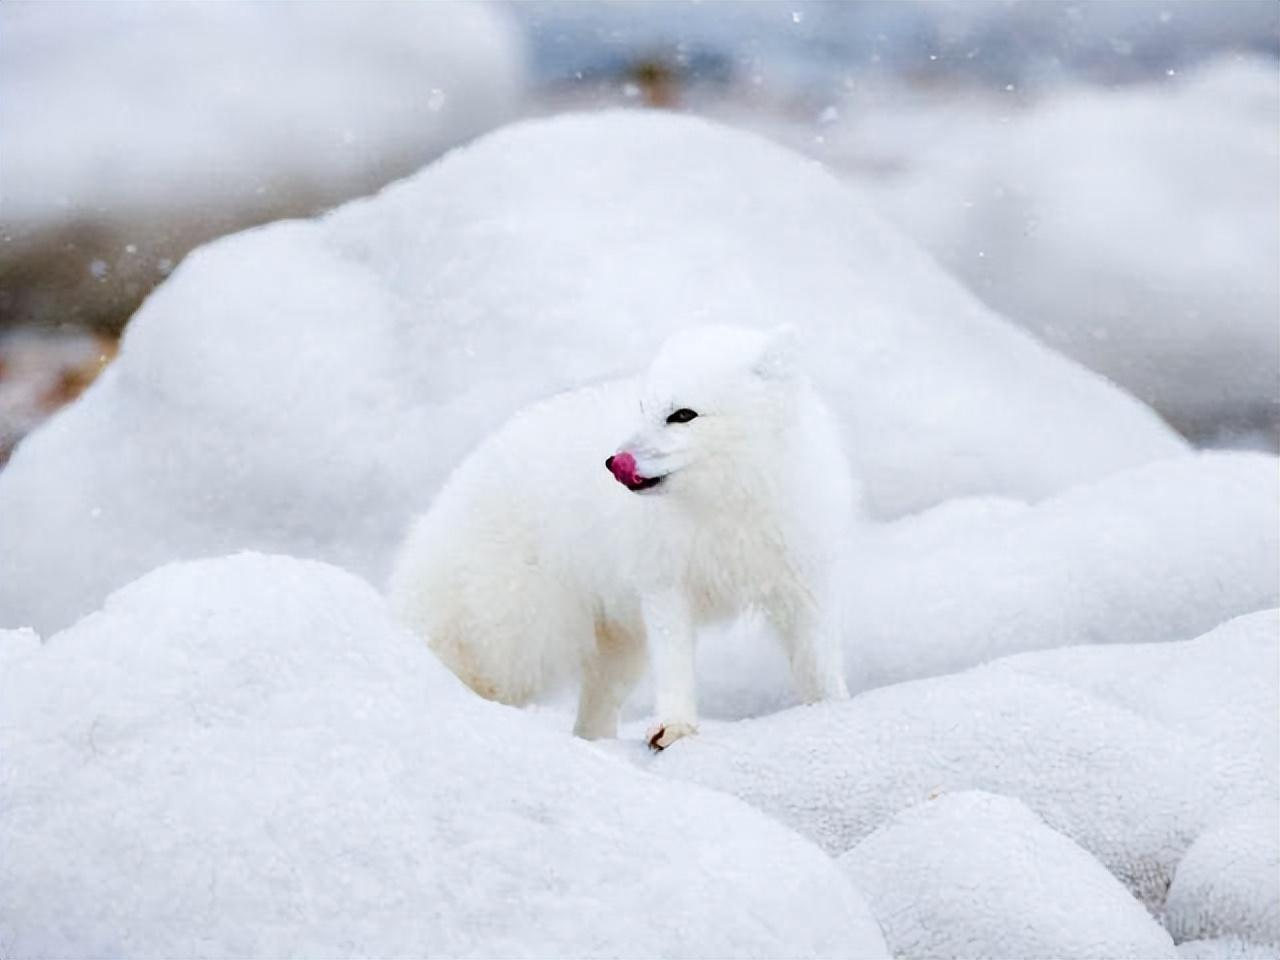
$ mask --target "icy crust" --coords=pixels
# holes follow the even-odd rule
[[[916,958],[1095,958],[1109,960],[1119,957],[1176,958],[1174,942],[1163,928],[1098,861],[1070,840],[1048,827],[1020,801],[978,791],[944,794],[901,812],[839,859],[842,867],[869,899],[894,956]]]
[[[1240,618],[1191,642],[1082,647],[1016,656],[956,675],[905,683],[864,693],[847,703],[803,707],[736,724],[714,725],[656,757],[650,770],[735,794],[813,839],[835,856],[853,848],[889,817],[942,791],[982,790],[1019,799],[1053,828],[1092,854],[1154,911],[1162,906],[1178,865],[1196,838],[1235,810],[1280,799],[1277,670],[1280,617],[1273,610]]]
[[[358,579],[328,566],[286,558],[243,555],[164,567],[112,596],[104,608],[39,646],[20,636],[0,674],[0,941],[13,956],[440,956],[511,957],[888,956],[863,899],[821,850],[730,797],[652,777],[566,736],[547,734],[515,711],[483,702],[464,690],[419,641],[392,624],[379,597]]]
[[[519,123],[455,152],[402,183],[317,221],[280,223],[215,242],[191,255],[133,318],[118,361],[79,402],[22,442],[0,479],[0,624],[55,629],[96,607],[111,590],[164,562],[249,548],[327,559],[383,583],[396,541],[461,457],[517,407],[559,389],[642,368],[667,332],[695,322],[799,326],[813,377],[839,419],[873,515],[894,516],[966,494],[1037,499],[1125,468],[1181,453],[1185,446],[1145,407],[992,314],[817,165],[751,135],[687,117],[650,113],[603,113]]]

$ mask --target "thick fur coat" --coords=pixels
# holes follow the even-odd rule
[[[697,628],[756,608],[762,612],[787,650],[797,691],[806,702],[846,696],[834,572],[854,501],[848,471],[831,418],[799,369],[795,338],[788,329],[768,333],[722,327],[696,327],[672,336],[642,376],[558,395],[522,411],[484,442],[459,466],[404,543],[389,585],[393,606],[463,681],[485,697],[511,704],[523,704],[572,677],[582,683],[575,732],[586,738],[615,737],[620,707],[648,663],[654,674],[657,722],[648,739],[658,749],[697,729],[694,647]]]

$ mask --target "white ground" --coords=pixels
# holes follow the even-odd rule
[[[397,187],[317,221],[274,225],[211,244],[185,263],[137,315],[118,360],[82,399],[28,438],[0,476],[0,626],[0,648],[0,952],[16,955],[907,956],[1200,956],[1270,956],[1280,949],[1270,871],[1280,855],[1278,681],[1279,607],[1276,457],[1193,453],[1140,402],[1020,332],[981,305],[820,168],[756,138],[683,117],[607,114],[519,125],[459,151]],[[391,620],[375,589],[399,534],[464,451],[506,414],[536,394],[640,367],[665,331],[700,319],[801,327],[815,380],[839,416],[869,507],[845,577],[852,702],[789,709],[781,668],[750,623],[714,634],[702,650],[704,731],[654,758],[635,739],[592,746],[573,740],[559,706],[519,712],[477,700]],[[1080,890],[1074,917],[1053,894]]]

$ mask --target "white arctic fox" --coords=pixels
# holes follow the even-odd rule
[[[798,694],[806,701],[847,697],[832,575],[853,502],[848,471],[831,417],[797,367],[795,338],[788,328],[769,333],[722,327],[696,327],[672,336],[642,377],[556,395],[521,412],[480,445],[455,471],[402,546],[389,589],[392,605],[462,680],[486,698],[519,705],[573,675],[582,679],[575,733],[587,738],[616,737],[619,709],[649,660],[655,675],[657,721],[648,742],[658,750],[696,730],[694,633],[701,624],[735,617],[751,606],[762,611],[785,644]]]

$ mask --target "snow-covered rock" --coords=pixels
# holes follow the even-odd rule
[[[982,790],[1014,797],[1096,857],[1153,910],[1162,904],[1178,863],[1197,837],[1237,809],[1280,801],[1280,694],[1275,681],[1280,665],[1280,614],[1269,610],[1235,620],[1195,640],[1163,644],[1090,646],[1023,654],[955,675],[906,683],[867,692],[846,703],[801,707],[771,716],[708,728],[657,756],[649,769],[735,794],[815,840],[833,855],[850,850],[892,815],[941,791]]]
[[[1013,653],[1093,643],[1145,643],[1190,639],[1235,616],[1280,605],[1280,460],[1263,454],[1208,452],[1135,468],[1030,505],[998,497],[952,501],[918,515],[857,530],[843,588],[847,681],[853,691],[957,671]],[[732,719],[772,712],[795,704],[783,652],[757,621],[707,633],[698,650],[700,703],[705,716]],[[646,688],[637,692],[632,713],[647,711],[652,695]]]
[[[193,4],[7,4],[0,8],[0,140],[5,172],[0,182],[0,217],[9,229],[64,220],[110,221],[181,212],[271,210],[290,195],[332,200],[387,181],[388,177],[510,117],[523,84],[523,54],[516,30],[494,5],[470,4],[289,5]]]
[[[1155,84],[1117,89],[1067,86],[1024,108],[1011,93],[998,102],[927,100],[857,112],[838,150],[855,172],[858,158],[889,153],[901,166],[892,177],[854,175],[874,192],[879,208],[929,248],[991,305],[1150,403],[1191,435],[1210,440],[1222,432],[1265,430],[1274,445],[1280,425],[1280,268],[1280,239],[1275,212],[1280,206],[1279,72],[1274,60],[1236,58]],[[835,142],[840,131],[824,131]]]
[[[1241,812],[1201,834],[1179,864],[1169,893],[1165,923],[1178,940],[1189,940],[1234,937],[1280,949],[1280,823],[1274,803],[1265,803]]]
[[[38,646],[29,633],[0,636],[0,894],[0,941],[13,956],[885,956],[885,944],[862,899],[832,861],[814,846],[730,797],[648,776],[571,738],[545,732],[515,711],[484,702],[463,689],[419,641],[393,624],[375,592],[352,576],[321,564],[281,557],[241,556],[167,566],[111,596],[104,609]]]
[[[97,605],[111,589],[163,562],[248,547],[331,560],[380,582],[410,514],[424,507],[448,470],[489,430],[523,403],[566,386],[643,367],[657,343],[673,328],[706,320],[763,326],[791,320],[807,339],[813,376],[839,416],[874,514],[895,515],[963,494],[1039,498],[1123,468],[1178,454],[1185,446],[1147,408],[994,316],[818,166],[751,135],[680,116],[620,112],[566,117],[511,126],[450,155],[404,183],[315,221],[282,223],[215,242],[192,255],[138,312],[116,361],[79,402],[22,442],[0,479],[0,624],[58,627]]]
[[[1235,616],[1280,605],[1280,460],[1267,454],[1202,454],[1132,469],[1029,506],[1001,501],[956,501],[868,534],[846,579],[848,671],[856,689],[954,671],[1012,653],[1090,643],[1142,643],[1193,638]]]
[[[1017,800],[975,790],[942,795],[903,811],[840,858],[841,865],[867,897],[895,956],[914,958],[1059,958],[1176,957],[1172,938],[1104,867],[1075,843],[1051,829]]]

